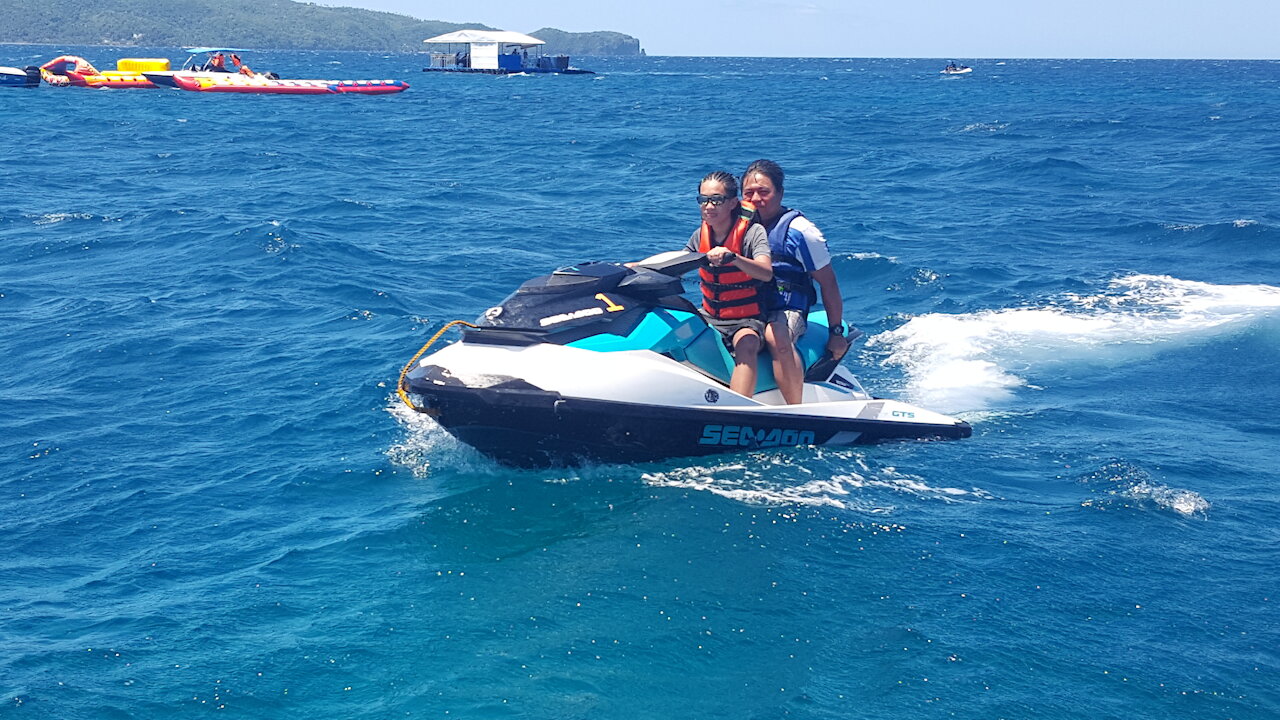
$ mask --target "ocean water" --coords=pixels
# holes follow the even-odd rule
[[[413,88],[393,97],[207,96],[176,91],[6,90],[0,93],[0,548],[0,718],[317,718],[1272,718],[1280,716],[1280,431],[1280,208],[1280,62],[976,60],[972,76],[940,77],[943,60],[579,58],[595,77],[426,76],[423,56],[259,52],[247,62],[288,76],[405,79]],[[970,440],[747,452],[640,465],[525,472],[497,466],[398,404],[393,390],[401,365],[446,321],[474,318],[526,278],[578,260],[628,260],[680,245],[697,222],[696,181],[711,169],[738,171],[760,156],[787,168],[787,199],[827,232],[849,319],[867,333],[847,361],[871,391],[961,416],[975,427]],[[69,48],[107,69],[119,55],[180,57],[177,49]],[[0,65],[39,64],[67,48],[0,45]]]

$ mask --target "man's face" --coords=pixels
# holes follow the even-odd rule
[[[761,216],[771,218],[780,211],[782,200],[782,194],[778,192],[769,178],[761,173],[752,173],[743,179],[743,199],[753,204]]]

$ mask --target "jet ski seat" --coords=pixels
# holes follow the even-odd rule
[[[660,308],[644,315],[625,335],[599,333],[568,342],[569,346],[599,352],[646,350],[662,354],[678,362],[690,364],[704,374],[728,386],[732,373],[734,362],[718,331],[710,327],[696,313]],[[814,309],[809,316],[809,327],[797,346],[806,373],[824,359],[828,336],[826,312]],[[759,356],[756,394],[777,388],[771,357],[766,347]],[[816,373],[826,378],[832,368],[828,367]]]
[[[678,361],[687,362],[696,366],[707,374],[728,385],[732,374],[734,360],[721,338],[719,332],[699,321],[683,323],[669,337],[677,340],[671,346],[657,350]],[[797,347],[803,368],[807,371],[823,358],[828,337],[826,311],[818,310],[810,313],[808,330],[801,337]],[[768,347],[762,349],[758,359],[756,394],[778,388]],[[694,332],[687,340],[681,339],[682,329],[687,337]]]

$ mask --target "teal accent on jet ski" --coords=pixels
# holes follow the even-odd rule
[[[636,350],[649,350],[666,355],[679,362],[688,362],[725,384],[729,383],[735,363],[716,330],[707,326],[701,316],[677,310],[657,309],[647,314],[626,337],[603,332],[566,344],[570,347],[599,352],[612,352]],[[808,369],[824,355],[828,336],[826,310],[816,309],[808,313],[809,327],[797,345],[803,367]],[[759,355],[756,394],[777,388],[770,353],[765,348]]]
[[[808,325],[805,334],[801,336],[797,346],[802,366],[806,370],[812,366],[824,355],[829,337],[829,323],[825,309],[813,309],[807,315]]]
[[[633,330],[625,336],[608,333],[598,333],[567,344],[570,347],[601,352],[613,352],[633,350],[652,350],[662,353],[667,352],[668,346],[692,339],[694,334],[692,326],[706,327],[698,316],[691,313],[673,310],[657,309],[646,314]]]

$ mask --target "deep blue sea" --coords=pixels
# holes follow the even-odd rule
[[[376,718],[1037,718],[1277,718],[1280,706],[1280,62],[971,60],[971,76],[941,77],[944,59],[576,58],[594,77],[424,75],[425,55],[258,52],[245,60],[288,77],[407,79],[410,91],[387,97],[210,96],[173,90],[3,89],[0,110],[0,718]],[[697,223],[696,182],[711,169],[740,170],[762,156],[787,169],[786,199],[826,231],[850,320],[866,332],[846,361],[870,391],[957,415],[974,424],[969,440],[751,452],[638,465],[527,472],[498,466],[399,405],[393,391],[401,366],[446,321],[475,318],[525,279],[580,260],[631,260],[681,245]],[[175,48],[4,46],[0,65],[39,64],[69,49],[107,70],[122,56],[184,57]]]

